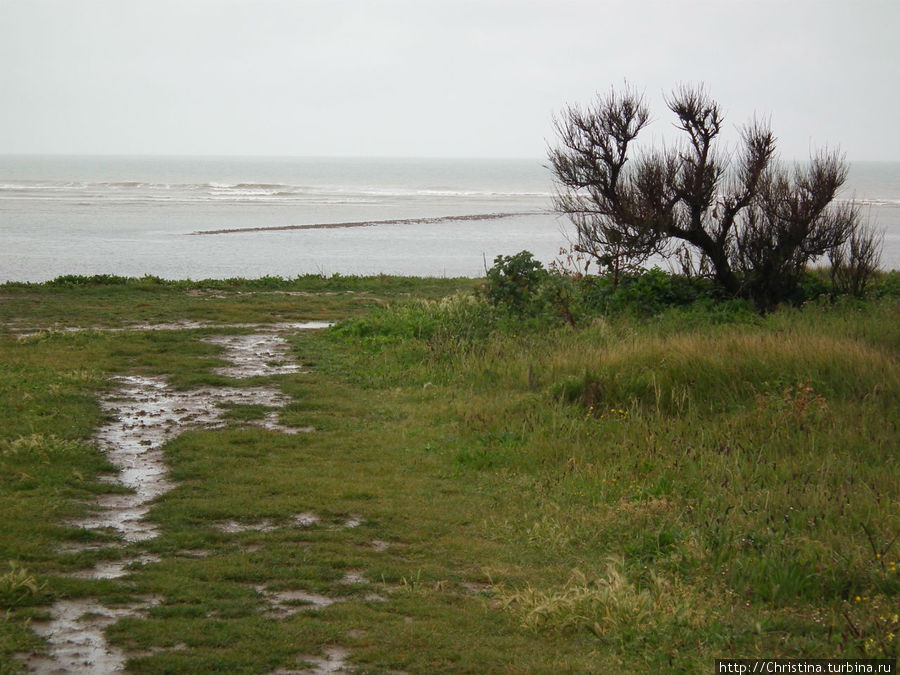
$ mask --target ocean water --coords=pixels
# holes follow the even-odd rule
[[[0,157],[0,281],[44,281],[66,274],[155,275],[170,279],[351,274],[394,274],[424,276],[481,276],[496,256],[527,249],[549,264],[570,241],[572,225],[551,211],[552,179],[540,160],[503,160],[96,157],[5,157]],[[900,269],[900,163],[854,163],[843,198],[854,197],[877,227],[885,230],[883,267]]]

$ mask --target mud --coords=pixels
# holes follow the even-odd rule
[[[99,673],[114,673],[123,670],[126,656],[122,651],[107,644],[103,632],[105,628],[122,618],[142,616],[143,610],[159,602],[157,598],[147,598],[141,604],[111,608],[103,606],[90,599],[67,600],[58,602],[51,608],[52,621],[45,623],[33,623],[32,627],[36,633],[47,640],[51,646],[49,657],[32,657],[25,663],[30,671],[42,673],[95,675]]]
[[[362,571],[348,571],[341,580],[340,583],[346,585],[360,585],[369,583],[368,581],[363,575]],[[376,593],[368,593],[364,596],[364,600],[368,602],[384,602],[388,600],[385,597]]]
[[[230,520],[215,525],[216,529],[227,534],[237,534],[248,531],[270,532],[283,527],[290,527],[307,528],[322,524],[322,517],[313,512],[304,512],[292,516],[288,521],[280,523],[268,519],[252,522],[240,522],[236,520]],[[362,519],[352,516],[330,525],[330,529],[339,528],[351,529],[362,525]]]
[[[57,334],[88,332],[114,333],[127,332],[201,330],[216,329],[238,329],[273,333],[295,330],[315,330],[329,327],[333,323],[320,321],[308,322],[285,322],[268,324],[254,323],[220,323],[205,321],[180,320],[173,322],[151,323],[138,323],[115,327],[105,326],[70,326],[48,325],[35,330],[33,325],[25,327],[10,322],[1,326],[17,336],[20,341]]]
[[[302,611],[318,610],[329,606],[341,600],[301,590],[279,591],[271,591],[263,586],[256,586],[256,590],[262,595],[269,606],[264,616],[278,619],[287,617]]]
[[[324,657],[307,655],[300,656],[297,660],[312,664],[314,668],[296,669],[280,669],[275,671],[270,675],[323,675],[355,672],[345,663],[349,653],[344,647],[329,647],[324,650]]]
[[[187,391],[173,391],[162,377],[126,376],[117,379],[121,387],[99,402],[112,421],[98,430],[96,440],[118,472],[116,482],[132,491],[131,493],[102,495],[96,500],[97,512],[73,524],[89,529],[111,528],[119,532],[126,542],[145,541],[158,535],[156,527],[145,519],[152,501],[174,487],[168,479],[162,448],[165,443],[187,430],[197,428],[220,428],[227,423],[220,417],[226,404],[259,405],[278,409],[291,399],[272,388],[209,388]],[[281,425],[275,420],[268,418],[262,421],[262,426],[272,430],[299,431]]]
[[[207,388],[190,391],[174,391],[162,377],[128,376],[115,378],[119,387],[99,402],[111,421],[97,431],[96,441],[118,472],[113,482],[128,489],[129,493],[105,494],[95,500],[96,511],[72,524],[87,529],[114,529],[125,543],[146,541],[159,535],[157,527],[146,518],[151,502],[174,487],[167,474],[162,447],[168,441],[189,429],[225,427],[222,415],[227,405],[260,405],[274,410],[257,424],[261,427],[290,434],[312,429],[285,427],[278,422],[278,410],[291,400],[276,389],[261,387],[237,388]],[[49,642],[50,655],[25,657],[24,664],[29,671],[42,673],[81,674],[117,673],[123,670],[127,654],[105,642],[104,629],[124,617],[136,617],[159,600],[152,597],[139,604],[110,608],[90,599],[58,601],[50,610],[51,620],[31,624],[35,632]],[[240,378],[298,372],[300,367],[290,361],[288,343],[273,332],[208,339],[224,348],[224,357],[235,364],[221,371],[231,377]],[[299,591],[276,593],[260,589],[269,602],[272,615],[280,618],[304,609],[324,607],[335,600]],[[127,575],[130,567],[160,562],[157,556],[145,555],[99,564],[68,576],[87,579],[115,579]],[[166,330],[204,327],[193,322],[127,328],[118,330]],[[327,324],[282,324],[268,329],[320,328]],[[294,519],[305,527],[318,521],[316,514],[301,514]],[[121,544],[114,542],[106,546],[91,544],[66,550],[121,548]],[[226,523],[227,531],[241,531],[236,523]],[[329,658],[322,663],[333,665],[344,662]],[[267,523],[253,529],[266,529]],[[341,672],[333,669],[315,672]]]
[[[267,532],[275,530],[278,526],[268,520],[264,520],[252,523],[240,523],[234,520],[230,520],[215,527],[222,532],[228,534],[236,534],[248,531]]]
[[[291,362],[289,354],[289,345],[280,335],[269,333],[257,333],[253,334],[220,336],[205,339],[204,341],[225,348],[224,358],[234,364],[229,366],[216,369],[216,373],[230,377],[241,378],[295,373],[301,370],[298,364]]]
[[[341,580],[341,583],[347,585],[354,585],[367,583],[366,579],[362,576],[362,571],[356,570],[348,571]]]
[[[92,568],[73,573],[64,575],[71,578],[88,579],[114,579],[122,577],[130,573],[129,567],[140,565],[141,566],[160,562],[160,557],[153,555],[141,555],[143,556],[125,558],[124,560],[102,562],[97,564]]]
[[[300,527],[310,527],[319,523],[321,519],[317,514],[310,512],[305,512],[296,515],[292,518],[295,524]]]

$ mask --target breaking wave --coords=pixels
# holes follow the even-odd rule
[[[382,200],[441,199],[489,199],[550,198],[551,192],[478,190],[437,187],[411,188],[369,186],[313,185],[295,185],[283,183],[219,182],[195,183],[162,183],[127,181],[103,182],[59,181],[23,181],[0,181],[0,200],[77,201],[81,203],[130,202],[251,202],[369,203]]]

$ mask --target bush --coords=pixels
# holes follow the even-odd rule
[[[529,251],[524,250],[512,256],[497,255],[494,264],[487,273],[486,297],[492,305],[508,307],[521,314],[532,312],[539,308],[536,299],[538,289],[549,275],[541,262],[535,259]]]

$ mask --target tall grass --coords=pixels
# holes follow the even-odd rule
[[[691,307],[648,317],[597,317],[577,331],[560,325],[514,325],[474,299],[383,310],[369,319],[367,340],[383,334],[404,336],[383,360],[399,359],[384,368],[408,383],[442,383],[447,404],[437,418],[446,430],[446,450],[457,471],[493,486],[529,486],[531,498],[519,503],[520,521],[489,519],[485,526],[536,566],[583,570],[593,556],[620,556],[616,576],[524,579],[499,591],[530,629],[584,630],[604,637],[632,620],[643,622],[649,632],[675,605],[660,608],[659,584],[684,589],[677,604],[691,620],[726,624],[725,633],[735,630],[735,621],[784,623],[798,636],[816,635],[827,624],[832,649],[859,655],[897,654],[900,641],[871,616],[871,602],[898,610],[900,539],[900,495],[897,421],[900,417],[900,304],[894,299],[811,304],[761,317],[738,311],[727,316]],[[631,604],[621,614],[610,594],[615,586]],[[764,638],[754,644],[781,653],[797,653]],[[464,305],[467,314],[449,310]]]

